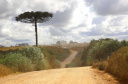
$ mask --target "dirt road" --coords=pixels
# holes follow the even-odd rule
[[[111,76],[106,73],[92,69],[91,67],[83,67],[79,68],[68,68],[54,69],[41,71],[37,71],[25,73],[15,75],[11,75],[3,78],[0,78],[0,84],[118,84]]]
[[[70,50],[71,54],[61,63],[61,67],[63,68],[68,64],[70,64],[75,57],[78,52],[73,50]]]

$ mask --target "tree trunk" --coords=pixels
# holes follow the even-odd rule
[[[36,47],[38,47],[38,38],[37,27],[37,21],[35,19],[35,33],[36,43]]]

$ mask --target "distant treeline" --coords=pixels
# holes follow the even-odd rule
[[[19,49],[15,49],[15,50],[10,49],[6,51],[4,51],[0,50],[0,55],[2,55],[7,54],[11,52],[14,53],[15,51],[15,53],[19,51]]]
[[[10,47],[14,47],[23,46],[29,46],[29,44],[27,43],[21,43],[17,44],[14,46],[11,45]],[[1,45],[0,44],[0,48],[5,47],[7,46]]]

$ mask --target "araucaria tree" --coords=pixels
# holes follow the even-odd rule
[[[38,46],[38,40],[37,27],[37,23],[42,23],[50,20],[53,16],[53,14],[51,13],[45,12],[41,12],[39,11],[35,12],[31,11],[33,12],[26,12],[22,14],[21,14],[15,18],[17,22],[18,21],[25,23],[33,23],[35,27],[35,32],[36,42],[36,46]]]

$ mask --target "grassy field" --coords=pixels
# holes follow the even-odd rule
[[[0,47],[0,51],[4,51],[13,50],[19,49],[20,50],[24,47]]]
[[[53,46],[59,46],[63,48],[67,48],[72,49],[70,48],[74,48],[78,47],[76,48],[87,46],[90,44],[88,43],[75,43],[73,44],[67,44],[55,45]]]

